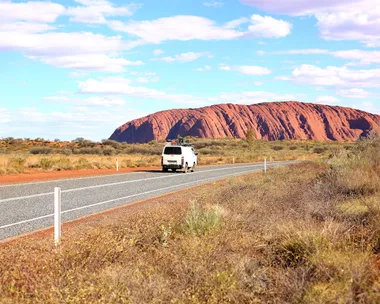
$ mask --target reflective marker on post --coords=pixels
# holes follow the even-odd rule
[[[59,187],[55,187],[54,192],[54,238],[55,246],[56,246],[60,243],[61,235],[61,188]]]

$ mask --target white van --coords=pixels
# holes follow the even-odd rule
[[[162,154],[162,158],[161,163],[163,172],[167,172],[170,168],[174,172],[177,170],[183,170],[184,173],[188,173],[189,168],[193,173],[198,162],[198,156],[197,158],[198,153],[196,153],[191,145],[181,144],[167,144],[164,148]]]

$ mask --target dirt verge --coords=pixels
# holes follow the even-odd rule
[[[97,169],[75,170],[62,171],[42,172],[30,172],[22,174],[12,175],[8,175],[0,176],[0,185],[12,184],[19,183],[24,183],[42,181],[54,180],[61,179],[74,178],[96,176],[118,174],[134,172],[152,170],[159,170],[161,167],[139,167],[137,168],[121,168],[117,173],[115,169]]]

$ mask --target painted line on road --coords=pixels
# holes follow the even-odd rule
[[[8,184],[0,185],[0,188],[12,187],[23,186],[35,185],[53,183],[71,181],[75,180],[90,179],[102,178],[113,177],[120,177],[120,176],[136,174],[147,173],[143,171],[137,171],[135,172],[131,172],[114,174],[110,173],[111,174],[107,174],[92,176],[86,176],[70,178],[64,178],[52,180],[46,180],[31,182]]]
[[[85,190],[90,189],[100,188],[102,187],[113,186],[131,183],[147,181],[167,178],[171,178],[178,177],[178,175],[166,175],[162,176],[150,178],[127,181],[111,183],[84,187],[62,190],[62,193],[67,193]],[[38,197],[52,195],[55,193],[53,192],[46,192],[48,193],[43,193],[31,195],[16,197],[5,199],[0,200],[0,204],[1,203],[20,200]],[[236,169],[245,168],[259,167],[264,166],[261,164],[254,164],[256,165],[244,166],[231,167],[209,170],[201,171],[192,173],[191,175],[204,173],[211,172]]]
[[[145,171],[135,171],[137,172],[132,172],[113,174],[106,174],[102,175],[77,177],[71,178],[65,178],[53,180],[40,181],[32,182],[21,183],[11,184],[0,185],[0,188],[12,187],[23,186],[35,185],[51,183],[63,182],[76,180],[89,179],[103,178],[114,177],[119,177],[127,175],[139,174],[148,173]],[[201,165],[203,166],[198,166],[198,168],[205,168],[219,166],[217,165]],[[272,163],[278,163],[285,162],[287,161],[275,161]],[[233,166],[233,164],[224,164],[224,166]],[[242,163],[239,165],[243,166],[249,163]],[[237,165],[239,164],[235,164],[235,166]]]
[[[182,186],[204,182],[221,179],[228,177],[241,175],[245,173],[256,172],[248,170],[242,172],[234,173],[217,177],[208,178],[190,182],[180,184],[167,187],[136,194],[110,200],[105,201],[93,204],[80,207],[67,210],[61,213],[64,214],[85,209],[118,201],[135,197],[152,193],[160,191],[167,190]],[[43,216],[10,224],[0,227],[0,229],[10,228],[11,227],[27,223],[54,216],[54,214],[51,214]]]

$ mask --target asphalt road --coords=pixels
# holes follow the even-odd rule
[[[263,170],[263,163],[254,163],[252,164],[243,164],[197,167],[195,172],[186,174],[182,173],[164,173],[160,171],[141,172],[82,178],[12,185],[0,186],[0,240],[47,227],[52,226],[54,222],[54,187],[62,187],[62,222],[68,221],[92,214],[118,206],[153,197],[169,192],[220,179],[244,174],[251,172]],[[276,166],[290,164],[295,162],[268,163],[268,168]]]

